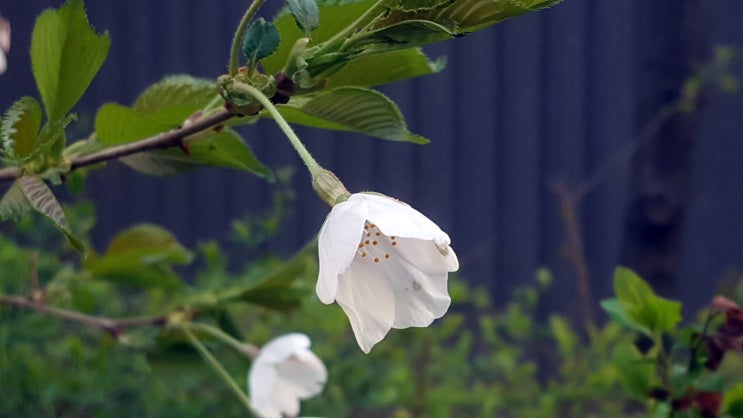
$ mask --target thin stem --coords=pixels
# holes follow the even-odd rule
[[[234,82],[235,89],[240,89],[249,94],[259,101],[264,108],[267,109],[282,131],[286,136],[303,161],[313,177],[322,169],[306,148],[290,126],[283,117],[271,101],[259,90],[254,87],[244,83]]]
[[[265,0],[253,0],[253,2],[247,10],[239,24],[234,35],[230,53],[229,63],[228,66],[229,74],[234,77],[238,73],[240,48],[243,35],[246,29],[246,28]]]
[[[71,159],[69,171],[71,172],[77,169],[149,150],[175,147],[181,145],[186,137],[222,124],[236,115],[225,109],[221,109],[189,126],[176,129],[134,142],[108,148],[96,153]],[[15,180],[21,174],[16,166],[0,170],[0,182],[7,182]]]
[[[161,326],[167,323],[167,316],[114,318],[87,315],[76,311],[48,306],[25,297],[17,296],[0,295],[0,305],[5,305],[18,307],[35,311],[39,313],[55,317],[72,322],[104,329],[115,337],[119,336],[124,328],[143,326]]]
[[[192,344],[199,352],[204,359],[225,382],[246,407],[248,411],[252,413],[250,405],[250,401],[244,392],[235,382],[229,374],[219,362],[197,338],[193,335],[189,329],[189,326],[181,326],[185,324],[181,324],[180,328],[188,338]]]
[[[193,331],[206,333],[220,340],[233,348],[237,351],[250,357],[255,358],[260,350],[257,346],[237,340],[232,336],[226,333],[220,329],[208,324],[202,323],[193,322],[182,325]]]

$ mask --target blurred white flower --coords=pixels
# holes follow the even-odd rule
[[[319,299],[327,305],[336,300],[348,317],[359,346],[366,353],[393,328],[425,327],[447,312],[451,300],[447,289],[448,273],[458,270],[459,266],[456,255],[450,247],[450,238],[434,223],[422,214],[406,204],[386,196],[368,193],[357,193],[333,207],[319,233],[319,274],[316,290]]]
[[[298,416],[300,408],[300,400],[310,398],[320,393],[327,379],[327,371],[321,360],[310,350],[311,342],[307,335],[299,333],[292,333],[275,338],[263,346],[254,360],[248,375],[249,398],[253,409],[261,418],[271,418],[294,417]]]
[[[7,62],[6,55],[10,49],[11,38],[10,37],[11,33],[10,23],[0,15],[0,75],[6,71],[7,67]]]

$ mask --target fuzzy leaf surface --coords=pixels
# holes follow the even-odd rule
[[[84,243],[73,234],[68,223],[61,206],[50,189],[41,179],[31,176],[23,176],[17,180],[20,190],[32,208],[52,221],[55,226],[65,237],[74,248],[82,254],[86,254],[86,248]]]
[[[279,111],[289,122],[326,129],[357,132],[383,139],[424,144],[429,142],[427,139],[409,132],[402,115],[396,105],[388,98],[379,92],[369,89],[353,87],[341,87],[332,90],[324,91],[312,97],[295,98],[286,105],[278,106]]]
[[[242,52],[250,62],[254,63],[272,54],[279,45],[280,37],[279,33],[273,23],[265,21],[263,18],[259,18],[250,23],[244,35],[242,45]]]
[[[41,107],[38,102],[34,98],[26,96],[15,102],[8,110],[2,118],[2,125],[0,128],[3,152],[4,156],[13,161],[18,161],[22,160],[30,154],[34,149],[41,124],[42,112]]]
[[[188,142],[188,154],[179,148],[150,151],[121,158],[123,162],[135,170],[147,175],[175,175],[203,166],[226,167],[250,172],[270,181],[274,179],[270,169],[260,162],[237,133],[229,129],[225,129],[213,135]]]

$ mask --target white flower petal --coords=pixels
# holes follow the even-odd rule
[[[0,52],[0,75],[4,73],[6,71],[7,67],[7,61],[5,55],[1,50]]]
[[[250,397],[252,407],[261,417],[270,418],[276,417],[281,418],[281,412],[277,408],[273,398],[274,389],[276,385],[278,373],[274,364],[267,362],[261,361],[260,354],[254,361],[250,369],[248,377],[249,399]]]
[[[428,326],[436,319],[444,315],[450,306],[451,300],[448,294],[448,272],[442,271],[431,273],[423,272],[403,258],[394,263],[389,263],[389,282],[395,294],[395,313],[393,328],[423,327]],[[405,241],[418,241],[416,240],[400,240],[400,246],[405,245]]]
[[[290,391],[297,399],[306,399],[315,396],[321,392],[327,380],[327,371],[323,363],[313,352],[307,350],[305,351],[298,351],[294,355],[278,365],[279,380],[285,384],[286,390]]]
[[[408,205],[395,199],[381,195],[365,193],[359,193],[368,203],[368,221],[375,223],[385,235],[410,238],[416,238],[426,240],[433,240],[444,242],[448,245],[450,242],[448,235],[441,230],[437,225],[424,215],[419,212]]]
[[[357,195],[352,195],[349,199],[334,206],[327,218],[320,231],[318,241],[319,265],[319,272],[316,290],[319,299],[326,304],[330,304],[335,300],[338,287],[338,279],[341,274],[346,271],[354,258],[368,210],[365,200]]]
[[[408,239],[400,238],[395,250],[399,255],[421,271],[428,273],[453,272],[458,270],[459,266],[458,260],[455,253],[448,245],[441,245],[431,241],[426,241],[415,239]]]
[[[362,351],[368,353],[375,344],[382,340],[391,328],[394,320],[395,303],[392,289],[386,280],[379,276],[380,270],[371,262],[354,262],[348,270],[340,277],[336,299],[350,320],[353,332]]]
[[[327,379],[327,371],[321,360],[309,350],[310,340],[305,334],[294,333],[279,337],[271,341],[264,346],[254,360],[248,376],[249,395],[252,407],[259,416],[267,418],[280,418],[285,415],[296,416],[299,412],[299,400],[309,398],[320,393]]]

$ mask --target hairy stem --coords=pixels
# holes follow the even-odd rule
[[[143,326],[164,326],[167,322],[167,316],[161,316],[146,317],[112,318],[88,315],[77,311],[49,306],[21,296],[0,295],[0,305],[6,305],[31,310],[46,315],[81,324],[100,328],[105,330],[115,337],[120,336],[124,328]]]
[[[218,328],[204,323],[193,322],[182,325],[193,331],[206,333],[216,338],[235,349],[237,351],[252,358],[255,358],[260,350],[257,346],[248,343],[242,342]]]
[[[73,171],[77,169],[149,150],[170,148],[182,145],[184,139],[189,136],[222,124],[236,115],[225,109],[221,109],[189,126],[176,129],[134,142],[108,148],[96,153],[71,159],[69,171]],[[0,170],[0,182],[7,182],[15,180],[21,173],[16,166]]]
[[[322,169],[306,148],[290,126],[283,117],[271,101],[259,90],[254,87],[244,83],[234,82],[235,88],[241,90],[255,98],[271,115],[299,155],[313,177],[319,173]]]
[[[229,64],[228,65],[229,74],[234,77],[238,73],[240,48],[243,35],[248,25],[258,10],[265,1],[266,0],[253,0],[239,24],[234,35],[230,52]]]
[[[250,405],[250,401],[244,392],[219,362],[197,338],[192,333],[189,329],[189,325],[184,327],[182,323],[179,327],[188,338],[194,347],[196,348],[207,363],[224,381],[245,406],[249,412],[252,412]]]

